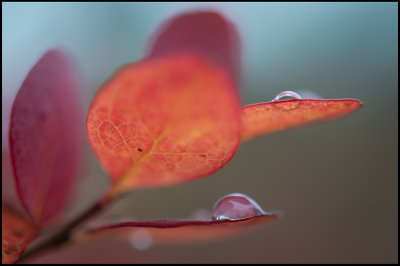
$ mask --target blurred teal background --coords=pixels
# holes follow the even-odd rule
[[[83,96],[86,109],[100,86],[122,64],[138,60],[143,56],[148,38],[167,18],[182,11],[201,8],[218,10],[237,25],[242,41],[243,73],[241,87],[243,104],[268,101],[281,91],[306,89],[325,98],[356,98],[363,101],[365,107],[350,116],[331,123],[264,136],[243,144],[232,161],[216,174],[207,178],[173,187],[136,191],[111,207],[104,215],[104,219],[129,215],[141,219],[184,218],[197,208],[210,209],[218,198],[228,193],[239,192],[249,194],[266,210],[282,210],[286,214],[283,218],[260,229],[234,238],[205,244],[156,246],[144,251],[136,251],[126,243],[111,239],[88,243],[78,248],[55,252],[36,259],[31,262],[74,263],[80,262],[107,263],[320,263],[398,263],[398,257],[398,3],[2,3],[2,100],[3,148],[7,146],[6,139],[9,113],[13,99],[29,70],[49,48],[59,47],[70,53],[80,69],[84,88]],[[108,179],[91,152],[90,163],[71,208],[70,217],[84,208],[104,190]]]

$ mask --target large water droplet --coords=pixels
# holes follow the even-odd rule
[[[255,216],[260,216],[266,214],[262,208],[252,199],[246,195],[239,193],[233,193],[223,197],[217,201],[213,208],[212,215],[212,220],[220,221],[227,220],[238,220],[247,218]]]
[[[302,99],[302,97],[298,94],[296,92],[290,91],[285,91],[280,93],[271,101],[280,101],[287,100],[298,99]]]

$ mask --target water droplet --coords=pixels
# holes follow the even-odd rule
[[[296,92],[290,91],[285,91],[280,93],[271,101],[280,101],[287,100],[298,99],[302,99],[302,97],[298,94]]]
[[[150,248],[153,242],[152,236],[150,232],[148,230],[144,229],[137,229],[131,234],[130,239],[130,244],[136,249],[142,251],[147,249]]]
[[[262,208],[252,199],[246,195],[239,193],[234,193],[225,196],[218,200],[213,208],[211,219],[216,221],[231,220],[238,220],[247,218],[255,216],[260,216],[266,214]]]

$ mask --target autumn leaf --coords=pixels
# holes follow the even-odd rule
[[[111,175],[114,193],[143,187],[173,184],[212,174],[228,162],[236,151],[240,138],[239,101],[234,84],[224,69],[203,57],[192,54],[181,54],[158,57],[125,66],[115,74],[113,78],[104,85],[97,95],[90,108],[87,120],[87,130],[90,142],[101,163]]]
[[[15,99],[12,109],[9,135],[11,159],[17,191],[22,204],[37,224],[42,226],[50,222],[61,214],[72,191],[82,160],[81,151],[82,121],[81,114],[82,110],[79,97],[76,76],[68,59],[60,51],[52,50],[44,55],[32,69],[23,83]]]
[[[220,14],[214,11],[195,11],[193,12],[184,13],[174,17],[168,21],[154,34],[151,40],[149,47],[148,57],[157,57],[177,53],[199,53],[219,64],[229,71],[231,77],[238,79],[240,75],[240,41],[238,33],[234,25]]]
[[[129,241],[135,246],[140,247],[141,241],[150,241],[155,244],[168,243],[200,242],[203,241],[218,240],[237,235],[248,231],[257,229],[266,223],[276,219],[280,216],[278,212],[266,212],[252,199],[246,195],[238,193],[234,193],[225,196],[218,200],[214,206],[209,218],[198,220],[165,220],[143,221],[134,221],[112,224],[89,228],[87,230],[76,235],[76,240],[88,240],[99,237],[111,236]]]
[[[295,100],[275,101],[255,104],[242,107],[242,119],[241,140],[247,140],[257,136],[293,127],[309,125],[315,123],[328,122],[345,116],[349,114],[362,106],[360,101],[352,99],[325,100],[317,99],[293,99]]]
[[[240,138],[239,100],[233,78],[239,70],[239,43],[235,28],[218,13],[211,11],[187,13],[176,17],[155,35],[146,58],[140,62],[131,64],[122,68],[103,86],[93,102],[87,118],[87,128],[89,140],[96,155],[112,179],[112,194],[117,194],[132,189],[151,186],[170,185],[209,175],[218,170],[231,159],[237,148]]]
[[[220,240],[248,232],[256,229],[277,218],[277,215],[267,215],[263,216],[258,216],[239,220],[213,221],[181,220],[163,220],[126,222],[97,228],[80,236],[79,240],[91,240],[100,237],[112,237],[133,242],[148,241],[149,238],[153,244],[188,243],[193,242],[195,243],[216,240]]]
[[[33,224],[21,216],[3,207],[2,210],[2,264],[9,264],[15,262],[21,255],[25,249],[35,238],[37,234],[37,230]]]

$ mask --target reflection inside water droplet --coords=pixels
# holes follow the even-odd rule
[[[302,97],[298,94],[296,92],[290,91],[285,91],[280,93],[271,101],[280,101],[287,100],[298,99],[302,99]]]
[[[151,233],[147,230],[143,229],[138,229],[133,232],[130,237],[130,244],[136,249],[142,251],[147,249],[151,247],[153,241]]]
[[[239,193],[234,193],[225,196],[218,200],[214,206],[212,212],[212,217],[211,215],[212,220],[218,221],[231,220],[238,220],[255,216],[265,215],[266,214],[262,208],[252,199],[246,195]]]

